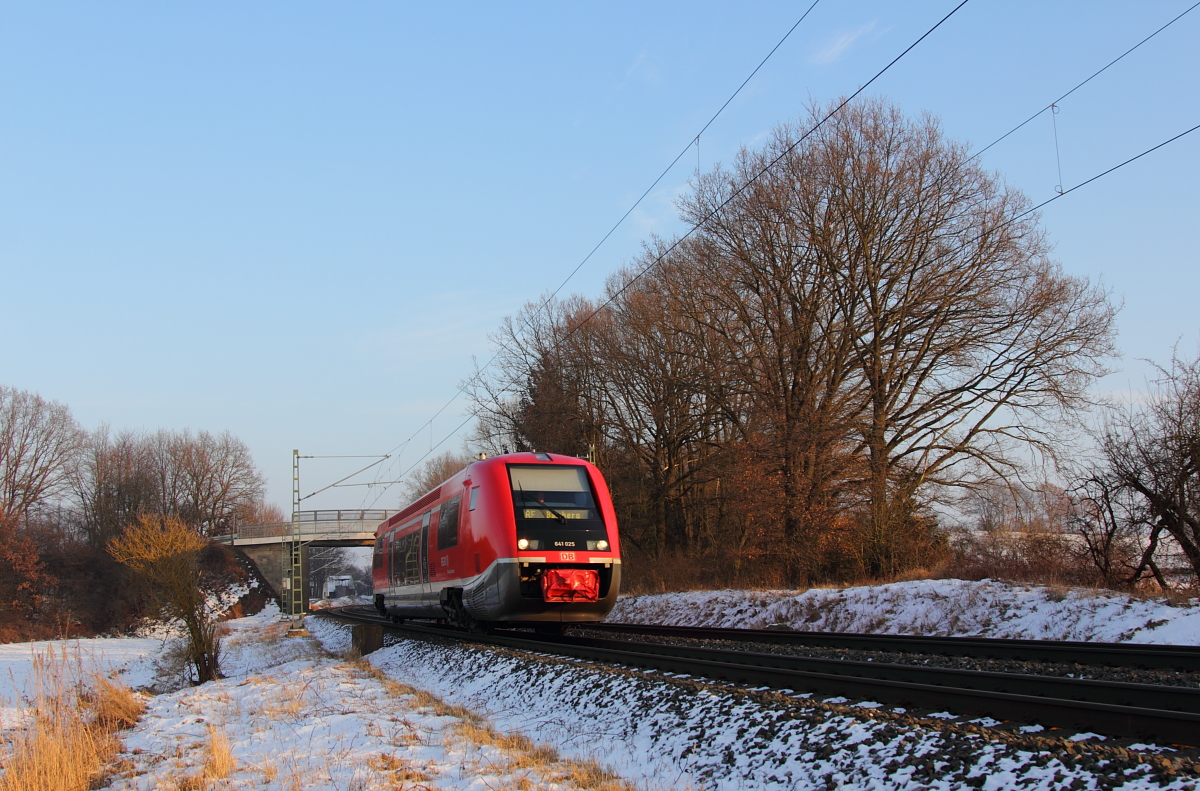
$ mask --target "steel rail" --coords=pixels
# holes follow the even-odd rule
[[[813,646],[862,650],[1056,662],[1077,664],[1170,669],[1188,671],[1200,671],[1200,648],[1189,646],[1109,643],[969,637],[938,637],[814,632],[768,629],[738,629],[608,623],[587,624],[588,629],[614,633]]]
[[[504,628],[485,635],[432,625],[394,624],[371,613],[346,608],[319,613],[349,621],[379,625],[392,630],[480,643],[545,654],[554,654],[606,663],[717,679],[740,684],[873,700],[882,703],[929,709],[945,708],[957,713],[1149,739],[1170,743],[1200,746],[1200,690],[1189,688],[866,662],[855,662],[663,644],[565,636],[533,635]]]

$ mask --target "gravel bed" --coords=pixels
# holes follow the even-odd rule
[[[608,764],[639,788],[687,787],[729,791],[767,791],[784,788],[817,791],[839,788],[876,791],[947,791],[973,788],[1014,788],[1042,791],[1093,789],[1097,791],[1195,791],[1200,774],[1197,751],[1047,728],[1007,726],[982,717],[974,720],[833,698],[824,701],[706,680],[463,642],[440,636],[385,634],[388,647],[370,656],[370,662],[395,679],[429,691],[454,705],[464,705],[490,718],[498,730],[521,732],[539,743],[553,744],[564,754]]]
[[[1029,675],[1050,676],[1184,687],[1200,687],[1200,673],[1168,670],[1101,666],[1051,662],[952,656],[837,648],[817,646],[633,634],[617,634],[583,628],[573,628],[569,634],[574,636],[670,645],[686,645],[723,650],[742,651],[827,659],[936,667]]]

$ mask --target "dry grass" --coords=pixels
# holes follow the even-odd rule
[[[209,782],[202,774],[184,776],[175,782],[174,787],[175,791],[204,791],[207,789]]]
[[[428,692],[394,680],[366,661],[353,662],[353,668],[362,675],[375,678],[393,695],[412,698],[416,708],[428,710],[437,715],[455,718],[452,730],[456,737],[481,747],[492,747],[506,754],[504,763],[493,768],[503,773],[519,775],[512,781],[517,791],[540,788],[541,784],[532,782],[529,774],[539,776],[542,780],[591,791],[634,791],[634,786],[605,768],[597,761],[566,758],[547,745],[539,745],[520,733],[503,733],[495,729],[485,718],[465,707],[450,705]],[[395,762],[398,768],[404,761],[385,755],[371,764],[378,770],[387,762]],[[425,782],[414,774],[407,782]]]
[[[92,713],[95,724],[110,732],[128,729],[134,726],[145,711],[145,703],[142,698],[120,683],[114,682],[100,675],[95,675],[91,689],[87,694],[88,705]]]
[[[223,779],[229,776],[237,766],[227,737],[224,731],[210,724],[208,728],[209,734],[209,743],[207,747],[204,764],[204,776],[209,779]]]
[[[410,763],[394,756],[384,753],[377,757],[371,759],[367,762],[373,769],[389,778],[395,784],[402,787],[404,783],[425,783],[433,780],[430,776],[419,770]]]
[[[580,788],[598,791],[633,791],[633,786],[607,770],[594,760],[583,761],[577,760],[559,762],[566,770],[564,778],[572,784]]]
[[[380,682],[389,693],[396,696],[405,696],[413,698],[416,708],[431,710],[435,715],[451,717],[481,725],[486,721],[477,714],[462,706],[452,706],[428,692],[394,680],[387,676],[383,671],[363,659],[353,663],[353,669],[361,675],[373,678]]]
[[[60,658],[50,654],[37,657],[34,663],[34,692],[21,707],[20,713],[29,726],[3,745],[12,756],[0,781],[0,791],[81,791],[98,785],[106,775],[106,769],[121,747],[115,732],[135,724],[145,707],[140,697],[124,686],[97,675],[84,682],[78,663],[73,666],[65,653]]]

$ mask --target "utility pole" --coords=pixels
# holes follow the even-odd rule
[[[296,448],[293,452],[293,481],[291,529],[288,542],[286,544],[287,559],[284,581],[285,613],[294,618],[304,615],[304,597],[306,593],[303,576],[303,551],[300,530],[299,452]]]

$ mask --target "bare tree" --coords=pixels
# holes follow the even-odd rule
[[[548,298],[527,305],[514,317],[507,318],[492,339],[498,354],[487,376],[478,370],[466,383],[478,422],[472,441],[490,453],[536,450],[579,455],[589,442],[598,442],[602,429],[594,423],[601,411],[595,402],[596,372],[587,355],[578,354],[581,338],[574,338],[572,330],[594,310],[590,302],[578,297],[563,301]]]
[[[1096,570],[1105,586],[1116,588],[1135,588],[1144,577],[1152,576],[1164,591],[1169,587],[1159,563],[1163,536],[1162,527],[1156,524],[1152,509],[1143,497],[1122,483],[1119,477],[1098,465],[1079,476],[1073,493],[1076,504],[1071,516],[1072,531],[1080,540],[1082,559]]]
[[[709,361],[712,375],[705,384],[744,443],[773,471],[782,489],[783,547],[793,580],[800,583],[811,571],[818,534],[829,530],[839,512],[855,502],[850,494],[856,460],[852,421],[863,407],[862,385],[854,365],[853,344],[835,291],[840,284],[836,258],[818,244],[818,236],[833,219],[817,175],[819,151],[795,147],[799,131],[783,127],[763,150],[742,150],[731,172],[719,168],[697,181],[694,192],[682,202],[684,218],[701,226],[695,241],[683,246],[686,263],[673,281],[682,308],[695,325],[696,344]]]
[[[695,343],[693,325],[679,309],[677,297],[672,291],[677,268],[668,266],[635,282],[633,269],[622,270],[611,278],[607,287],[609,306],[572,335],[571,359],[586,360],[591,373],[591,406],[602,413],[590,422],[603,428],[606,445],[634,462],[642,485],[630,487],[645,526],[638,541],[648,553],[661,557],[664,551],[690,553],[709,543],[712,536],[700,534],[705,522],[696,515],[705,487],[714,477],[709,462],[720,453],[722,418],[720,404],[711,397],[706,384],[720,379]],[[662,251],[651,248],[643,258],[657,257]]]
[[[92,547],[103,547],[112,538],[118,535],[141,514],[158,510],[161,505],[152,450],[141,434],[125,431],[113,437],[107,426],[102,426],[88,437],[74,480],[74,497],[82,513],[83,528]]]
[[[472,457],[465,453],[447,451],[429,458],[411,475],[404,485],[404,502],[411,502],[440,484],[460,471],[472,462]]]
[[[75,495],[83,511],[84,527],[94,545],[102,546],[143,513],[162,513],[179,517],[203,535],[219,535],[230,531],[235,524],[255,518],[266,485],[245,444],[228,432],[217,435],[201,432],[159,430],[151,435],[124,431],[114,437],[105,426],[91,435],[74,479]]]
[[[813,208],[806,229],[812,247],[835,279],[827,295],[836,302],[837,331],[849,340],[855,377],[865,397],[853,425],[865,454],[869,521],[861,546],[863,567],[872,575],[891,575],[904,563],[901,538],[913,523],[912,508],[919,492],[930,485],[961,486],[990,478],[1013,478],[1021,468],[1021,455],[1033,451],[1050,455],[1072,411],[1088,405],[1087,388],[1104,370],[1100,361],[1114,353],[1114,310],[1105,293],[1084,279],[1068,276],[1047,257],[1047,246],[1023,194],[1005,187],[970,158],[964,146],[946,141],[932,117],[913,122],[883,100],[850,104],[788,154],[801,159]],[[792,146],[798,135],[781,130],[776,145]]]
[[[1129,579],[1136,581],[1147,569],[1165,589],[1168,581],[1159,565],[1159,553],[1169,541],[1184,554],[1193,580],[1200,574],[1200,358],[1188,361],[1174,355],[1169,369],[1161,368],[1157,386],[1144,407],[1115,412],[1111,416],[1101,438],[1102,465],[1094,477],[1106,482],[1111,490],[1130,492],[1135,498],[1134,504],[1124,513],[1112,517],[1115,522],[1145,534],[1144,550]]]
[[[257,469],[246,444],[227,431],[215,436],[203,430],[194,435],[189,431],[160,431],[146,439],[153,449],[161,504],[160,512],[178,516],[196,528],[202,535],[213,536],[229,532],[241,514],[260,499],[265,488],[265,481]]]
[[[0,385],[0,517],[24,518],[31,508],[67,490],[85,436],[67,407],[57,402],[45,400],[37,394]]]
[[[621,515],[647,524],[648,545],[697,549],[698,505],[708,487],[720,521],[737,521],[737,545],[773,543],[792,583],[855,572],[880,578],[925,561],[943,543],[929,504],[949,490],[1003,482],[1016,486],[1032,461],[1051,459],[1112,349],[1114,309],[1103,290],[1065,273],[1052,261],[1027,199],[984,171],[928,117],[910,121],[883,100],[851,104],[814,130],[828,110],[815,108],[802,124],[781,127],[761,150],[742,150],[733,166],[698,178],[679,207],[697,231],[682,241],[652,240],[636,264],[611,280],[600,308],[579,297],[533,305],[500,329],[495,368],[472,382],[481,438],[496,449],[598,443]]]
[[[258,499],[244,507],[238,518],[239,524],[258,525],[278,524],[290,521],[291,517],[281,507],[274,503],[269,503],[262,499]]]

